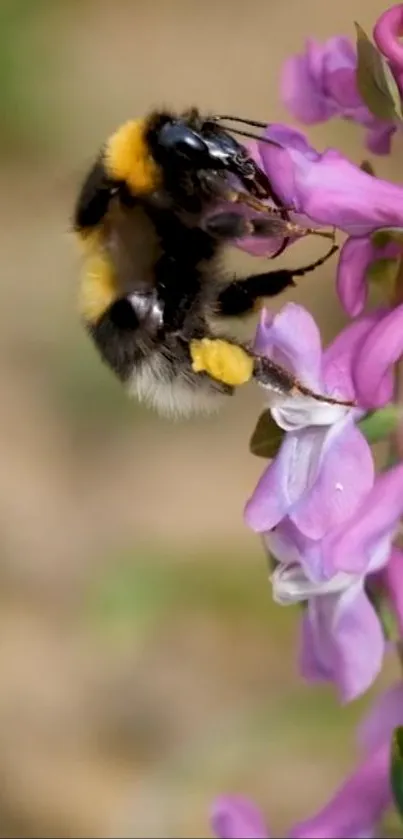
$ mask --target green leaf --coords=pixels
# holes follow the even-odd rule
[[[369,443],[372,444],[381,441],[388,437],[397,430],[398,425],[403,421],[403,414],[402,407],[394,404],[390,404],[382,408],[366,415],[358,424],[358,427]]]
[[[379,620],[384,634],[385,640],[395,643],[399,642],[400,634],[395,614],[384,591],[375,583],[368,579],[365,585],[365,590],[368,597],[377,614]]]
[[[270,459],[275,456],[280,446],[285,433],[283,429],[276,425],[269,410],[265,410],[261,415],[258,420],[257,424],[250,441],[250,451],[256,456]]]
[[[390,228],[383,228],[379,229],[372,234],[371,239],[373,243],[376,247],[384,247],[391,242],[394,242],[403,245],[403,228],[396,228],[392,227]]]
[[[360,95],[371,112],[378,118],[385,121],[403,119],[402,107],[399,89],[387,62],[368,37],[360,25],[355,23],[357,38],[357,55],[358,59],[357,70],[357,84]]]
[[[274,571],[275,571],[278,566],[279,563],[277,559],[270,553],[268,553],[267,555],[267,559],[268,567],[271,575]]]
[[[396,281],[401,265],[401,258],[381,258],[372,262],[366,273],[366,277],[369,282],[379,287],[386,298],[388,302],[393,298],[396,286]]]
[[[392,738],[390,768],[390,777],[393,796],[396,807],[401,817],[403,817],[403,726],[395,728]]]

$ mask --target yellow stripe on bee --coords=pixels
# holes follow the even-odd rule
[[[87,255],[84,265],[84,270],[79,295],[79,310],[81,315],[87,323],[95,324],[102,316],[109,307],[117,298],[117,286],[115,273],[112,265],[105,254],[100,250],[94,250]]]
[[[235,344],[230,343],[222,339],[214,339],[205,338],[198,340],[193,340],[190,344],[190,352],[192,360],[192,367],[195,372],[206,372],[213,378],[228,385],[235,386],[244,384],[251,379],[253,371],[253,360],[243,348]]]
[[[108,175],[114,179],[124,181],[134,195],[144,195],[153,192],[159,185],[161,178],[161,170],[153,158],[148,147],[145,136],[147,124],[146,120],[133,120],[124,124],[111,136],[106,145],[104,163]]]

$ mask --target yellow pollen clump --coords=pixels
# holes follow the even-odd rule
[[[202,338],[204,339],[190,341],[190,350],[192,361],[192,367],[195,372],[207,372],[212,378],[231,386],[243,385],[251,379],[253,371],[253,360],[243,348],[222,339],[216,339]]]
[[[161,177],[161,170],[153,158],[148,147],[145,136],[147,124],[145,120],[133,120],[124,124],[111,136],[106,145],[104,160],[105,167],[109,176],[116,180],[124,181],[134,195],[143,195],[151,193],[158,187]]]

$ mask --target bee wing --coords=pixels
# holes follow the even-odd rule
[[[154,265],[160,255],[160,244],[153,226],[140,205],[132,208],[121,207],[117,202],[112,208],[104,224],[103,233],[103,245],[113,263],[121,292],[129,295],[136,292],[147,292],[155,286],[154,271]]]

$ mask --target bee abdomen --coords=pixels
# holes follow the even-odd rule
[[[96,323],[87,323],[87,328],[101,356],[121,381],[125,382],[129,379],[134,367],[141,357],[141,352],[136,337],[136,333],[139,327],[139,321],[133,308],[128,300],[122,298],[113,303],[104,313]]]
[[[128,392],[165,417],[173,418],[188,417],[192,415],[201,413],[208,414],[219,410],[226,397],[232,393],[232,389],[205,376],[193,372],[189,364],[183,365],[178,362],[178,358],[169,359],[160,351],[156,351],[135,367],[127,383]]]

